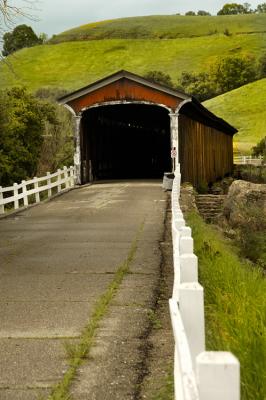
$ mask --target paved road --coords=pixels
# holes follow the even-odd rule
[[[83,364],[71,389],[73,400],[94,400],[133,399],[136,386],[140,378],[143,353],[141,345],[147,326],[147,317],[158,283],[160,264],[159,242],[163,234],[166,197],[159,182],[126,182],[105,183],[76,189],[53,200],[0,221],[0,400],[28,400],[37,399],[41,396],[47,397],[55,383],[59,382],[68,367],[65,342],[78,342],[82,330],[92,314],[97,300],[106,290],[120,264],[126,259],[140,226],[144,223],[144,229],[139,240],[135,257],[130,266],[131,273],[125,277],[119,290],[100,326],[89,359]]]

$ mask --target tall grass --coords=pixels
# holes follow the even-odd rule
[[[204,286],[205,298],[206,334],[207,350],[221,350],[230,351],[237,356],[241,364],[241,384],[242,400],[265,400],[266,390],[266,371],[265,366],[266,354],[266,281],[261,271],[240,260],[233,249],[215,228],[205,224],[197,214],[192,213],[187,216],[188,224],[192,227],[195,246],[195,252],[199,258],[200,283]]]

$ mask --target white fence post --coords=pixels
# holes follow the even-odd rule
[[[48,197],[51,197],[52,195],[51,183],[51,179],[50,174],[51,176],[50,172],[47,172],[47,179],[48,193]]]
[[[27,185],[25,180],[24,180],[21,182],[22,184],[23,200],[24,206],[28,206],[28,201],[27,188],[26,184]]]
[[[198,282],[198,259],[196,255],[192,254],[182,254],[179,259],[180,265],[180,283],[191,282]]]
[[[5,210],[4,212],[4,206],[5,205],[1,204],[1,202],[3,199],[2,186],[0,186],[0,214],[4,214]]]
[[[180,255],[185,254],[192,254],[193,252],[193,238],[188,236],[181,236],[180,239]]]
[[[195,361],[197,355],[205,350],[205,338],[204,315],[204,301],[203,288],[197,281],[192,283],[181,283],[179,287],[179,304],[180,312],[186,333],[191,353],[191,358],[195,367]]]
[[[38,190],[39,188],[37,177],[34,177],[34,189],[36,190],[35,195],[35,199],[36,203],[39,203],[40,201],[40,195]]]
[[[64,174],[65,184],[65,188],[68,189],[70,185],[69,184],[68,170],[66,166],[64,166]]]
[[[226,352],[203,352],[197,356],[196,365],[197,363],[197,380],[200,398],[200,400],[240,400],[240,367],[239,362],[233,354]]]
[[[74,168],[72,165],[70,168],[70,185],[73,186],[74,186],[75,182],[74,173]]]
[[[14,196],[14,208],[17,209],[19,208],[18,191],[18,184],[16,183],[15,182],[13,186]]]
[[[60,182],[61,180],[61,169],[58,169],[57,171],[58,175],[57,178],[58,184],[57,189],[59,194],[62,190],[62,186]]]

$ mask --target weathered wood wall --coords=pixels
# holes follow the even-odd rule
[[[74,109],[76,113],[80,112],[83,108],[87,108],[93,105],[111,101],[147,101],[158,105],[162,104],[170,108],[174,111],[182,99],[154,89],[138,84],[127,79],[125,78],[112,83],[71,101],[67,103]]]
[[[179,157],[181,168],[182,182],[191,182],[194,186],[204,182],[208,183],[213,182],[231,172],[233,168],[233,151],[232,136],[219,131],[218,130],[191,119],[183,115],[179,115]]]

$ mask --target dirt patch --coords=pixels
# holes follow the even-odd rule
[[[171,211],[170,196],[169,194],[165,220],[164,224],[165,228],[162,241],[160,244],[160,249],[162,255],[160,269],[160,278],[157,296],[152,316],[150,316],[151,322],[151,328],[148,336],[146,340],[147,345],[146,350],[145,367],[146,373],[143,379],[138,395],[135,399],[137,400],[141,399],[158,400],[162,399],[167,400],[173,398],[173,383],[172,378],[174,351],[174,344],[170,317],[168,299],[172,296],[173,280],[173,267],[172,256],[173,258],[171,231]]]

